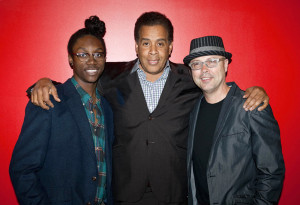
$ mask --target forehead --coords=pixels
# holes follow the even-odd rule
[[[204,61],[211,58],[221,58],[224,56],[216,55],[210,55],[206,56],[203,56],[195,58],[192,60],[191,61],[191,62],[196,61]]]
[[[77,49],[81,48],[85,49],[86,48],[98,48],[103,49],[103,47],[104,47],[102,43],[99,39],[94,36],[90,35],[86,35],[82,37],[77,39],[73,47],[73,49]]]
[[[155,25],[151,26],[143,26],[140,28],[139,35],[140,40],[146,39],[155,40],[160,39],[167,40],[168,36],[168,34],[167,30],[164,26],[160,25]]]

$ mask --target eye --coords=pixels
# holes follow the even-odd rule
[[[94,58],[100,58],[104,57],[104,53],[101,53],[100,52],[92,54],[94,55]]]
[[[160,42],[157,44],[159,47],[163,47],[165,45],[164,42]]]
[[[149,42],[143,42],[142,45],[145,46],[149,46]]]
[[[206,62],[206,64],[211,65],[213,65],[217,63],[218,61],[218,59],[208,59]]]
[[[194,66],[198,66],[202,64],[202,62],[198,61],[196,61],[191,64]]]
[[[85,58],[89,55],[86,53],[77,53],[76,55],[81,58]]]

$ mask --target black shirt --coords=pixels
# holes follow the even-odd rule
[[[193,152],[193,169],[195,178],[196,192],[196,197],[200,205],[209,205],[209,197],[207,179],[207,167],[213,140],[213,137],[218,119],[220,111],[222,106],[223,100],[215,104],[211,104],[207,103],[204,97],[201,101],[200,109],[198,115],[195,131],[194,139]]]

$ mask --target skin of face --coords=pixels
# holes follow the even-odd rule
[[[135,44],[136,53],[141,63],[140,67],[146,74],[146,79],[152,82],[156,81],[162,74],[164,70],[167,60],[168,60],[173,48],[173,42],[168,42],[168,32],[163,26],[159,25],[152,26],[142,26],[139,32],[139,40]]]
[[[69,60],[69,63],[72,65],[73,73],[75,79],[83,89],[87,88],[91,85],[95,86],[97,82],[98,79],[102,73],[104,69],[105,62],[105,58],[101,61],[97,61],[93,58],[92,53],[103,52],[105,51],[103,45],[101,41],[95,37],[91,35],[87,35],[77,39],[73,47],[73,53],[87,53],[91,54],[87,62],[81,62],[76,55],[70,56],[71,55],[68,56]]]
[[[225,98],[229,89],[227,85],[225,80],[226,74],[228,67],[228,61],[227,59],[223,61],[219,61],[218,65],[217,66],[213,68],[208,68],[204,63],[202,69],[198,70],[192,70],[192,76],[195,83],[199,88],[201,88],[205,97],[209,97],[213,96],[216,97],[221,100]],[[193,59],[191,62],[198,61],[204,62],[205,61],[212,58],[225,58],[222,56],[215,55],[211,55],[209,56],[204,56]]]

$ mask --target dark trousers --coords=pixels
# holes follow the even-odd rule
[[[169,203],[159,202],[153,193],[150,187],[149,186],[146,190],[146,191],[143,196],[139,201],[135,202],[117,202],[113,203],[116,205],[187,205],[188,203],[188,201],[177,203]]]

